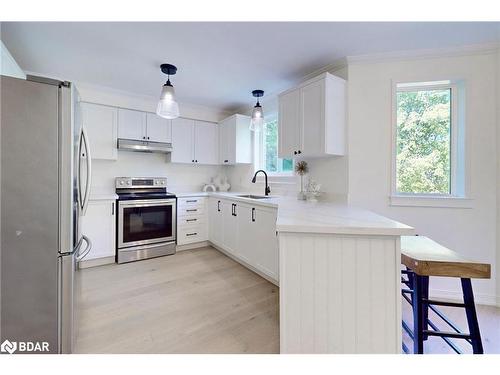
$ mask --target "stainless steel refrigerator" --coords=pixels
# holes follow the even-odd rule
[[[0,342],[48,342],[49,353],[72,353],[75,336],[77,261],[90,251],[91,241],[81,233],[80,218],[84,215],[90,192],[91,164],[89,142],[80,119],[77,92],[71,83],[30,76],[26,80],[1,76],[0,86],[1,92],[1,191],[1,269]]]

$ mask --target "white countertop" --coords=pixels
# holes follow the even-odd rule
[[[188,193],[176,193],[177,197],[212,196],[219,197],[256,205],[278,208],[277,221],[277,232],[311,233],[348,234],[379,235],[414,235],[414,228],[366,210],[348,205],[344,203],[328,202],[316,202],[300,201],[294,198],[273,196],[266,199],[253,199],[236,196],[238,195],[249,194],[244,192],[192,192]]]

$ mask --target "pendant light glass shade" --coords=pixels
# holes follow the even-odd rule
[[[174,119],[179,117],[179,108],[178,104],[175,100],[175,91],[173,87],[170,83],[170,81],[166,81],[168,82],[163,86],[159,102],[158,101],[157,112],[156,110],[157,115],[167,119]]]
[[[259,132],[262,130],[264,123],[264,116],[263,111],[261,106],[258,102],[253,109],[251,119],[250,126],[250,130],[255,132]]]
[[[250,130],[255,132],[259,132],[263,129],[264,121],[264,116],[262,108],[261,104],[260,106],[259,98],[264,96],[264,91],[262,90],[254,90],[253,92],[252,90],[252,95],[257,98],[257,102],[253,109],[251,117],[251,120],[249,128]]]

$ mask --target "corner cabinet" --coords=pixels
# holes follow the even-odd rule
[[[118,122],[118,109],[114,107],[84,102],[80,102],[82,123],[88,134],[92,159],[117,160],[117,144]]]
[[[171,163],[180,163],[218,165],[219,144],[218,131],[218,127],[216,123],[194,120],[183,118],[172,119],[172,144],[173,150],[170,157]]]
[[[249,129],[250,121],[250,117],[238,114],[237,114],[223,120],[219,124],[219,164],[223,165],[246,164],[252,163],[252,144],[251,140],[252,135]]]
[[[346,81],[329,73],[325,73],[279,95],[279,113],[278,117],[279,127],[279,136],[278,154],[280,158],[309,157],[322,157],[334,155],[340,156],[345,155],[346,107]]]
[[[274,283],[278,284],[279,277],[278,244],[276,229],[277,209],[218,197],[210,197],[208,206],[209,214],[209,241],[215,246],[236,260]]]

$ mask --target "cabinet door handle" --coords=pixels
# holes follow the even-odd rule
[[[197,219],[186,219],[187,222],[190,222],[197,221]]]
[[[236,207],[237,209],[237,204],[234,204],[234,214],[235,218],[237,216]]]
[[[251,216],[252,222],[255,222],[255,208],[252,208],[252,218]]]
[[[115,203],[113,201],[112,204],[112,210],[111,215],[114,216],[114,207]]]
[[[220,200],[218,200],[217,204],[217,208],[218,212],[222,211],[220,209]]]
[[[187,233],[186,236],[190,236],[197,235],[197,232],[192,232],[194,233]]]
[[[224,160],[224,163],[227,163],[228,161],[229,160]]]
[[[195,212],[198,210],[196,209],[186,209],[186,212]]]
[[[186,200],[186,203],[195,203],[198,201],[196,200]]]

